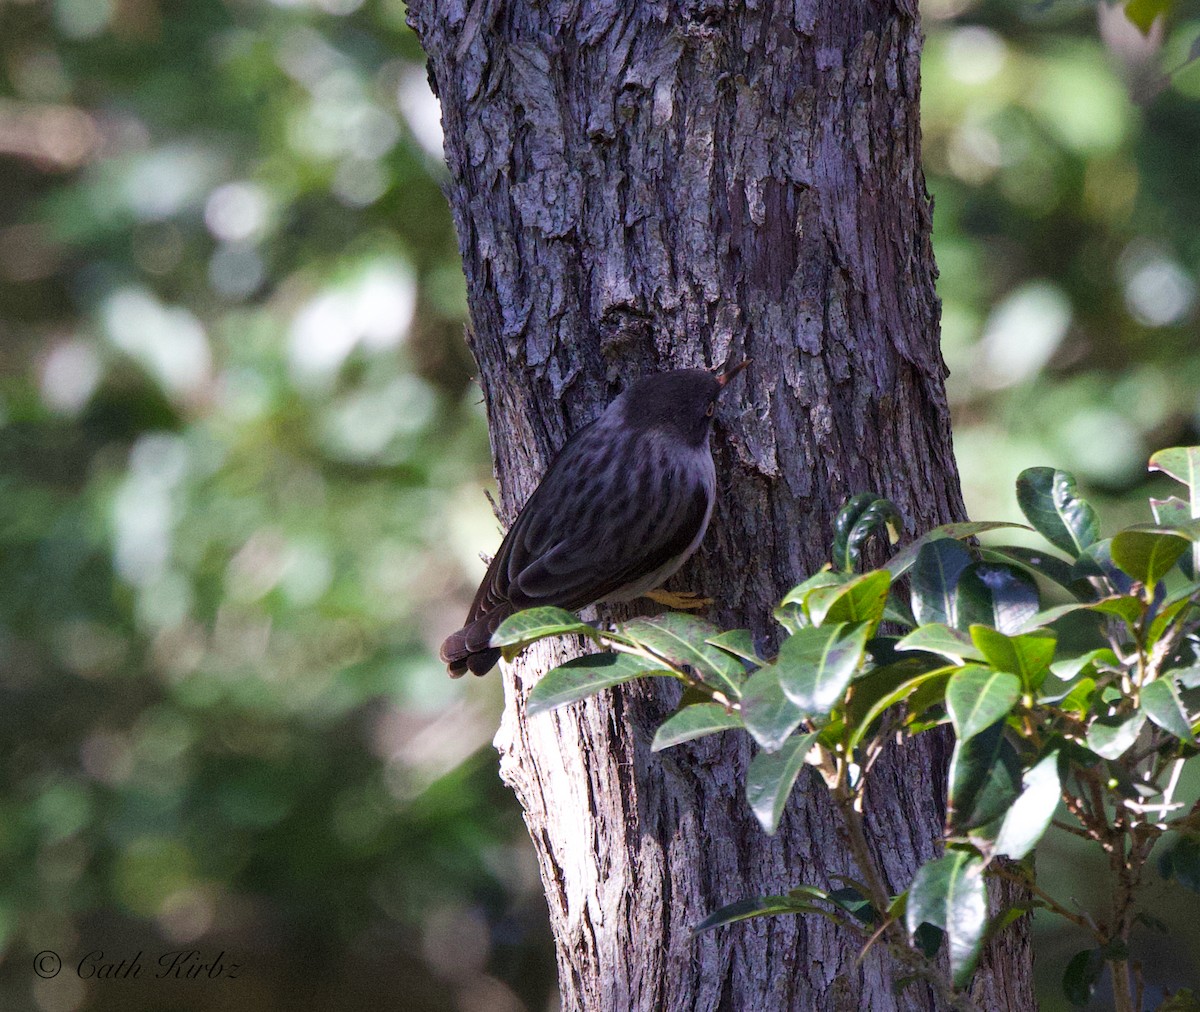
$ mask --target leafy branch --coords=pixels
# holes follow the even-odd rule
[[[764,658],[747,629],[723,631],[691,615],[670,613],[599,628],[557,608],[534,609],[509,618],[492,638],[509,659],[535,640],[564,634],[581,636],[602,649],[549,671],[533,688],[526,703],[532,715],[634,679],[657,676],[677,679],[690,691],[653,738],[656,751],[722,731],[747,732],[759,746],[746,775],[746,800],[767,833],[776,832],[788,798],[806,764],[822,778],[840,814],[844,839],[861,878],[832,891],[805,884],[782,896],[748,898],[715,911],[696,930],[706,930],[758,915],[818,914],[859,935],[865,948],[884,943],[906,975],[932,985],[948,1008],[976,1009],[967,992],[983,943],[1028,906],[988,913],[986,881],[989,876],[1017,883],[1037,905],[1073,924],[1090,942],[1064,969],[1063,988],[1073,1002],[1084,1004],[1107,966],[1120,1012],[1136,1007],[1128,945],[1146,864],[1156,842],[1167,837],[1159,870],[1183,887],[1200,890],[1200,811],[1175,800],[1184,765],[1197,757],[1200,726],[1200,448],[1175,448],[1155,454],[1150,465],[1182,482],[1188,497],[1151,502],[1153,521],[1102,538],[1100,519],[1067,472],[1035,467],[1018,476],[1016,497],[1030,527],[1049,543],[1049,552],[1015,545],[971,543],[980,534],[1024,525],[988,522],[943,525],[899,551],[881,570],[855,573],[865,543],[877,536],[893,541],[899,518],[894,505],[869,493],[853,497],[835,519],[834,563],[788,591],[773,614],[781,628],[778,652]],[[865,787],[877,758],[897,734],[916,735],[948,723],[954,730],[943,853],[919,868],[905,892],[890,896],[864,827]],[[1108,908],[1100,915],[1066,905],[1037,875],[1031,854],[1050,829],[1085,839],[1105,854],[1113,876]],[[937,956],[946,947],[948,975]],[[1071,628],[1070,647],[1059,633]]]

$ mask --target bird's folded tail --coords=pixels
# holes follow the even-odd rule
[[[486,674],[500,660],[501,650],[490,646],[491,637],[502,621],[514,613],[510,607],[501,606],[476,619],[448,637],[441,646],[440,657],[447,664],[451,677],[460,677],[468,671],[478,676]]]

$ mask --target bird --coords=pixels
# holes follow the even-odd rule
[[[746,360],[720,372],[696,368],[667,371],[637,379],[594,420],[569,437],[509,529],[478,588],[463,627],[446,638],[439,653],[451,676],[483,675],[499,661],[500,649],[491,646],[491,637],[502,621],[520,610],[540,606],[556,606],[575,612],[593,603],[626,601],[646,594],[666,604],[696,607],[696,597],[653,592],[697,550],[707,529],[715,500],[716,478],[709,437],[718,399],[730,380],[750,363]]]

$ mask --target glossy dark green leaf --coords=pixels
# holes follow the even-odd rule
[[[951,829],[961,832],[983,826],[1004,814],[1020,793],[1021,769],[1016,752],[1004,733],[1004,722],[1000,721],[965,741],[957,742],[952,755],[949,774],[948,807],[947,822]]]
[[[814,625],[819,626],[829,623],[867,623],[872,634],[882,619],[891,583],[890,575],[883,569],[860,576],[842,586],[829,586],[816,589],[808,594],[805,603],[810,619]]]
[[[1090,585],[1097,597],[1109,597],[1129,594],[1133,584],[1132,578],[1114,564],[1111,554],[1111,539],[1103,539],[1092,544],[1081,554],[1072,567],[1072,575],[1076,585]]]
[[[966,539],[988,531],[1003,528],[1016,528],[1029,530],[1025,525],[1008,522],[956,522],[935,527],[900,551],[887,562],[885,567],[892,575],[893,579],[899,578],[913,566],[919,553],[925,545],[935,541],[949,539]]]
[[[923,922],[944,930],[948,944],[951,973],[955,986],[963,986],[969,981],[979,954],[987,924],[987,900],[982,857],[972,849],[954,847],[947,850],[944,856],[928,862],[919,869],[910,886],[905,913],[906,924],[910,933],[914,933]]]
[[[1057,635],[1051,631],[1046,630],[1010,636],[987,626],[974,625],[969,628],[972,639],[992,667],[1015,674],[1023,691],[1034,692],[1039,688],[1047,675],[1055,654]]]
[[[877,718],[892,706],[909,698],[920,687],[932,679],[941,678],[947,682],[955,668],[951,666],[931,666],[929,661],[923,658],[910,661],[902,661],[872,670],[855,683],[845,712],[847,729],[849,730],[848,747],[855,748]]]
[[[822,716],[828,713],[843,695],[863,656],[869,631],[865,625],[839,624],[810,629],[803,629],[786,639],[781,646],[776,664],[780,683],[787,697],[809,716]]]
[[[990,626],[1004,633],[1017,633],[1039,609],[1039,598],[1035,582],[1024,573],[1012,567],[993,564],[977,563],[967,567],[960,576],[955,595],[955,625],[962,630],[976,624]]]
[[[910,575],[911,601],[913,613],[920,625],[935,624],[955,625],[955,593],[961,573],[973,562],[971,554],[956,540],[943,538],[926,543],[918,553]]]
[[[586,697],[607,688],[642,677],[672,675],[670,671],[648,659],[628,654],[600,653],[574,659],[550,671],[533,687],[528,698],[528,712],[531,716]]]
[[[894,583],[889,591],[884,610],[883,620],[910,629],[917,625],[915,617],[912,613],[909,595],[906,588],[902,589]]]
[[[806,716],[805,711],[786,697],[780,684],[778,667],[769,663],[753,673],[744,684],[741,700],[741,718],[746,728],[762,748],[770,752],[778,750]]]
[[[1097,515],[1089,503],[1078,495],[1074,477],[1067,472],[1047,467],[1028,468],[1018,476],[1016,487],[1018,504],[1031,525],[1052,544],[1074,558],[1099,538],[1099,523]]]
[[[796,779],[804,765],[805,758],[818,736],[816,732],[791,737],[775,754],[762,751],[754,756],[747,773],[746,796],[752,810],[766,832],[771,835],[776,831],[788,798]]]
[[[984,655],[974,643],[967,632],[951,628],[941,624],[933,624],[918,627],[899,641],[896,648],[901,651],[918,650],[938,654],[959,663],[969,660],[980,661],[985,660]]]
[[[1172,568],[1183,553],[1190,548],[1191,542],[1180,534],[1157,528],[1141,527],[1123,530],[1113,537],[1110,548],[1113,561],[1121,570],[1137,581],[1152,587]]]
[[[1022,684],[1016,675],[981,665],[968,665],[955,672],[950,678],[945,691],[945,703],[958,739],[963,742],[1006,717],[1020,697]]]
[[[708,916],[692,930],[696,934],[708,930],[755,917],[784,914],[817,913],[823,912],[812,904],[789,895],[777,895],[750,898],[737,901],[722,907]]]
[[[1130,717],[1122,717],[1100,718],[1093,723],[1087,734],[1087,744],[1089,748],[1104,759],[1115,760],[1119,758],[1133,745],[1146,721],[1145,713],[1140,713]]]
[[[1024,774],[1022,792],[1004,815],[995,842],[995,853],[1017,860],[1024,858],[1037,844],[1049,826],[1061,799],[1061,783],[1058,766],[1060,754],[1056,751],[1048,754]]]
[[[1200,834],[1183,832],[1172,833],[1168,838],[1169,843],[1158,859],[1159,872],[1165,879],[1174,879],[1186,888],[1194,892],[1200,893]]]
[[[708,639],[721,634],[716,627],[695,617],[676,612],[671,612],[652,618],[636,618],[622,625],[621,633],[665,660],[690,667],[702,681],[736,700],[740,694],[740,687],[745,674],[741,663],[724,651],[707,643]]]
[[[878,922],[878,915],[870,901],[864,894],[865,887],[853,887],[847,886],[836,890],[828,894],[829,900],[862,924],[870,926]]]
[[[1079,952],[1068,962],[1062,978],[1062,986],[1063,994],[1071,1004],[1080,1007],[1086,1006],[1090,1001],[1096,985],[1104,969],[1105,960],[1101,949],[1091,949]]]
[[[837,513],[834,520],[834,537],[831,556],[834,567],[844,572],[853,572],[860,557],[863,545],[872,536],[883,536],[890,545],[898,540],[902,519],[897,508],[888,500],[871,493],[860,493],[850,498]]]
[[[1060,605],[1039,611],[1028,620],[1020,631],[1026,632],[1045,627],[1067,616],[1087,611],[1098,615],[1120,619],[1131,630],[1146,608],[1144,604],[1139,598],[1129,595],[1103,598],[1098,601],[1091,601]]]
[[[657,751],[711,734],[742,726],[742,721],[736,713],[731,713],[722,705],[710,701],[687,706],[678,711],[661,724],[656,733],[651,746],[652,751]]]
[[[492,635],[491,646],[501,648],[506,659],[511,659],[524,647],[538,640],[552,636],[572,634],[594,636],[599,632],[594,627],[579,620],[575,615],[557,607],[539,607],[518,612],[504,620]]]
[[[745,660],[757,667],[764,663],[763,659],[759,657],[751,633],[745,629],[734,629],[710,637],[705,641],[709,644]]]
[[[1040,576],[1063,588],[1071,590],[1074,582],[1071,563],[1047,552],[1022,546],[983,546],[980,550],[981,561],[1015,565],[1036,576]]]
[[[1191,744],[1196,744],[1196,739],[1192,731],[1186,710],[1173,680],[1168,677],[1162,677],[1142,687],[1140,694],[1141,708],[1153,723],[1169,733]]]

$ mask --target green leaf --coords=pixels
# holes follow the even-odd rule
[[[809,716],[825,716],[841,698],[862,659],[869,630],[865,625],[838,625],[799,630],[782,643],[776,664],[780,683],[787,697]]]
[[[1040,576],[1068,590],[1072,590],[1074,581],[1072,574],[1071,564],[1059,557],[1043,551],[1025,547],[1004,545],[1005,546],[983,546],[980,550],[981,561],[1015,565],[1036,576]]]
[[[705,702],[686,706],[671,716],[658,728],[650,749],[656,752],[672,746],[725,730],[741,727],[743,722],[736,713],[729,712],[725,707],[713,702]]]
[[[877,570],[859,577],[840,586],[828,586],[813,590],[805,599],[805,607],[814,626],[820,626],[826,623],[867,623],[872,635],[882,619],[891,583],[891,577],[886,570]]]
[[[1087,581],[1100,597],[1109,597],[1117,595],[1126,595],[1130,592],[1133,582],[1131,578],[1114,564],[1111,554],[1112,539],[1103,539],[1089,546],[1080,556],[1072,567],[1072,574],[1075,581]]]
[[[1005,721],[1001,720],[970,738],[956,743],[950,763],[947,822],[951,829],[959,832],[983,826],[1004,814],[1020,793],[1021,769],[1016,752],[1004,733]]]
[[[845,715],[850,734],[847,744],[850,749],[855,748],[879,716],[890,707],[908,698],[921,686],[933,679],[940,678],[947,682],[955,668],[951,666],[930,667],[930,662],[922,658],[914,658],[871,670],[854,684]],[[928,700],[926,707],[940,700],[936,696]]]
[[[1112,559],[1119,568],[1133,578],[1152,588],[1175,564],[1178,559],[1190,546],[1190,540],[1175,532],[1146,526],[1126,529],[1114,536],[1111,545]]]
[[[672,672],[663,668],[652,660],[629,654],[600,653],[574,659],[548,672],[531,690],[527,704],[528,714],[531,716],[586,697],[609,687],[646,676],[673,676]]]
[[[1009,636],[987,626],[973,625],[969,628],[972,640],[993,667],[1016,675],[1023,691],[1035,692],[1045,679],[1054,656],[1057,640],[1056,634],[1048,631]]]
[[[691,667],[702,681],[736,700],[739,696],[744,669],[740,662],[724,651],[707,643],[708,639],[719,635],[720,631],[714,626],[695,617],[676,612],[670,612],[651,618],[636,618],[622,625],[622,634],[665,660]]]
[[[891,622],[910,629],[917,625],[916,620],[912,612],[906,587],[903,593],[898,585],[893,584],[889,591],[884,610],[883,621]]]
[[[1017,860],[1024,858],[1035,847],[1049,826],[1061,798],[1061,783],[1058,768],[1059,753],[1055,751],[1048,754],[1024,774],[1022,792],[1004,816],[995,843],[995,853]]]
[[[1016,675],[979,665],[969,665],[958,670],[949,680],[945,694],[946,707],[959,741],[965,741],[1007,716],[1021,695],[1021,682]]]
[[[813,575],[789,590],[781,600],[781,606],[793,604],[803,606],[809,594],[818,588],[842,586],[855,578],[850,574],[824,569]]]
[[[1139,29],[1143,35],[1149,35],[1155,21],[1161,17],[1165,19],[1171,12],[1176,4],[1176,0],[1127,0],[1125,7],[1125,14],[1129,21]]]
[[[897,650],[919,650],[941,655],[958,663],[970,660],[981,661],[986,659],[967,633],[941,624],[932,624],[920,626],[900,640],[896,646]]]
[[[902,520],[898,509],[888,500],[871,493],[860,493],[850,498],[837,513],[834,520],[834,537],[831,556],[834,567],[844,572],[852,572],[860,557],[863,544],[874,534],[883,534],[891,545],[897,541]]]
[[[1095,601],[1066,604],[1039,611],[1026,622],[1021,631],[1026,632],[1047,626],[1068,615],[1085,611],[1120,618],[1130,630],[1140,618],[1145,609],[1145,604],[1137,597],[1125,595],[1105,598]]]
[[[1152,455],[1149,461],[1149,470],[1163,472],[1187,486],[1193,503],[1200,503],[1200,445],[1190,447],[1177,447],[1160,450]]]
[[[885,567],[891,574],[893,579],[897,579],[910,569],[915,562],[921,549],[926,545],[937,540],[970,538],[991,530],[1003,528],[1016,528],[1029,530],[1025,525],[1008,522],[956,522],[935,527],[900,551],[887,562]]]
[[[778,827],[786,802],[807,755],[818,735],[815,731],[790,738],[778,752],[770,753],[763,751],[756,754],[751,762],[746,778],[746,796],[751,808],[765,831],[773,835]]]
[[[1181,613],[1193,607],[1194,602],[1190,599],[1190,595],[1180,600],[1165,602],[1160,610],[1155,616],[1146,634],[1146,648],[1152,648],[1169,628],[1173,626]]]
[[[1166,879],[1174,879],[1189,890],[1200,893],[1200,835],[1183,832],[1178,832],[1172,844],[1159,856],[1158,865],[1160,873]]]
[[[910,886],[905,918],[910,934],[914,934],[923,922],[944,930],[948,942],[951,974],[956,987],[964,986],[972,976],[987,925],[987,900],[982,857],[972,849],[949,848],[943,857],[928,862],[919,869]]]
[[[976,562],[962,572],[956,589],[954,610],[956,627],[967,630],[973,624],[990,626],[1004,633],[1016,633],[1039,609],[1039,600],[1035,582],[1021,571],[1011,567]]]
[[[1095,695],[1096,681],[1090,677],[1082,677],[1059,702],[1059,708],[1068,713],[1075,713],[1081,716],[1086,715],[1090,710]]]
[[[1085,673],[1094,677],[1104,670],[1116,670],[1120,668],[1120,663],[1114,652],[1107,647],[1092,650],[1076,656],[1065,658],[1052,664],[1051,669],[1055,676],[1068,682],[1079,675]]]
[[[1185,512],[1193,521],[1200,517],[1200,446],[1171,448],[1159,451],[1150,458],[1149,465],[1150,470],[1157,470],[1167,474],[1184,484],[1188,489],[1188,502],[1181,512],[1177,507],[1173,508],[1173,524],[1182,523],[1186,518],[1179,513]],[[1183,566],[1190,579],[1200,577],[1200,540],[1192,545],[1190,566]],[[1155,510],[1156,521],[1163,524],[1164,518]],[[1174,496],[1166,502],[1179,502]]]
[[[1018,504],[1032,526],[1055,546],[1074,558],[1099,538],[1099,523],[1095,512],[1089,503],[1078,495],[1074,477],[1067,472],[1046,467],[1028,468],[1018,476],[1016,487]]]
[[[960,576],[973,562],[971,554],[955,540],[939,539],[926,544],[919,550],[910,578],[912,611],[919,624],[955,624],[955,592]]]
[[[811,903],[796,898],[790,895],[777,895],[744,899],[724,906],[708,916],[693,929],[694,934],[740,921],[756,917],[782,914],[815,913],[823,912]]]
[[[831,892],[828,896],[829,900],[861,923],[869,926],[875,924],[878,920],[878,915],[870,901],[863,893],[864,887],[844,887]],[[843,877],[842,881],[851,881]]]
[[[806,716],[805,712],[787,698],[780,684],[778,667],[769,663],[753,673],[744,685],[741,701],[741,719],[746,728],[762,748],[770,752],[778,750]]]
[[[1086,1006],[1090,1001],[1096,985],[1104,969],[1105,961],[1102,949],[1091,949],[1079,952],[1068,962],[1062,980],[1062,987],[1064,995],[1071,1004],[1080,1007]]]
[[[574,634],[595,638],[599,631],[567,611],[556,607],[539,607],[518,612],[504,620],[492,635],[490,646],[501,648],[504,658],[510,660],[524,647],[538,640],[552,636]]]
[[[759,657],[749,630],[741,629],[734,629],[709,637],[706,642],[728,653],[745,660],[757,667],[764,663],[763,659]]]
[[[1186,524],[1195,519],[1191,513],[1191,506],[1188,502],[1174,495],[1162,500],[1151,498],[1149,501],[1156,525],[1169,528],[1181,524]]]
[[[1174,736],[1192,745],[1197,743],[1191,728],[1186,711],[1173,680],[1169,677],[1164,676],[1144,686],[1140,693],[1141,708],[1153,723]]]
[[[1113,760],[1119,759],[1135,742],[1145,723],[1147,717],[1143,712],[1128,718],[1112,717],[1099,718],[1091,726],[1087,735],[1087,744],[1089,748],[1104,759]]]

